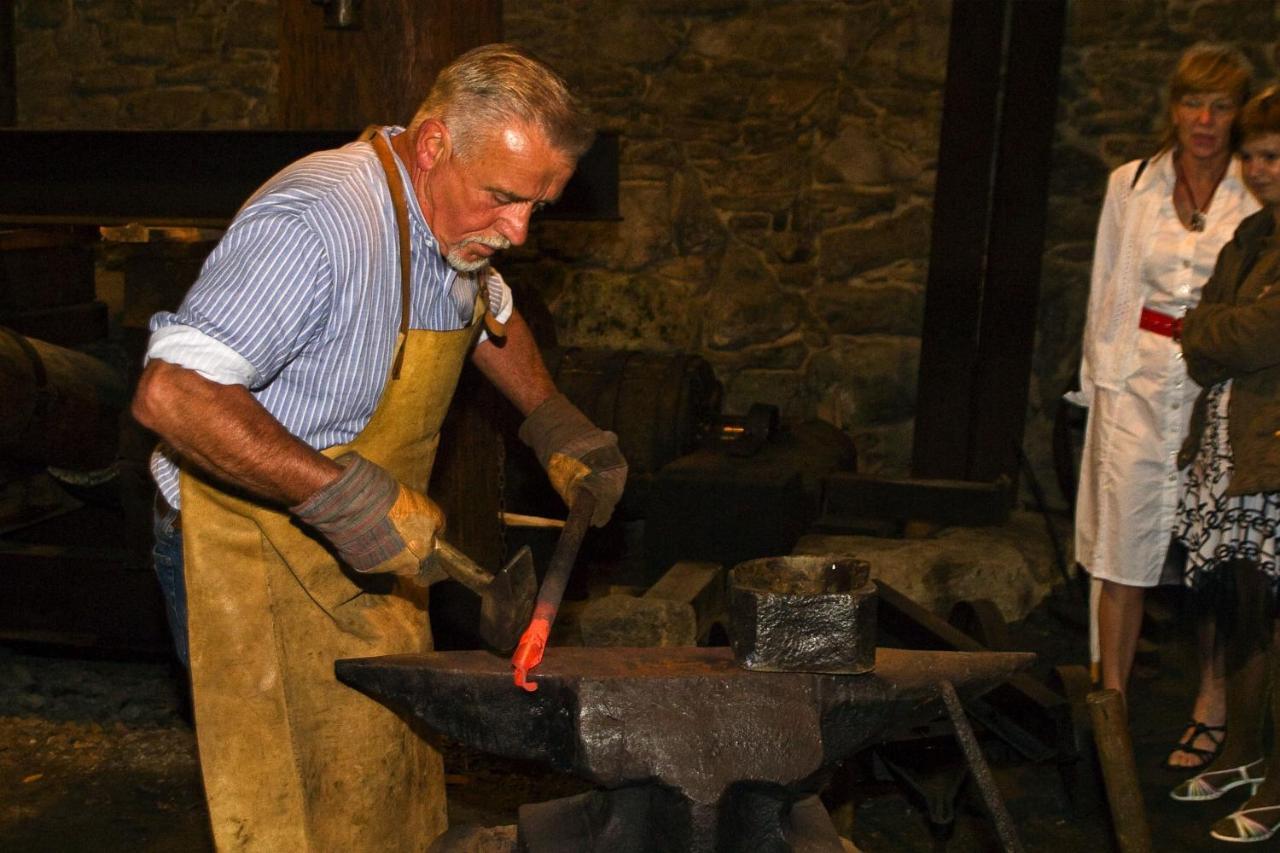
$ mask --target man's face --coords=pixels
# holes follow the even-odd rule
[[[532,212],[559,198],[576,165],[553,147],[540,129],[513,120],[480,139],[465,159],[458,156],[448,140],[448,129],[443,129],[438,150],[416,187],[425,215],[443,255],[451,266],[463,272],[483,267],[495,252],[525,243]]]

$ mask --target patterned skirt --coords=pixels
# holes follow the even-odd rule
[[[1231,382],[1227,380],[1212,387],[1208,392],[1206,424],[1196,456],[1189,470],[1179,502],[1176,535],[1188,552],[1183,583],[1197,591],[1218,585],[1217,569],[1232,561],[1249,561],[1264,573],[1274,595],[1280,575],[1277,569],[1278,533],[1280,529],[1280,491],[1229,497],[1226,493],[1234,469],[1228,433],[1228,410]]]

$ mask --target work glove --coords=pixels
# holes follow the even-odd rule
[[[625,485],[628,466],[618,448],[616,434],[598,428],[562,394],[557,393],[541,404],[525,419],[518,432],[520,439],[534,451],[539,461],[547,472],[552,485],[566,503],[571,506],[577,489],[584,488],[596,498],[596,505],[592,520],[594,526],[603,526],[609,519]]]
[[[445,520],[442,510],[426,496],[401,484],[387,471],[354,452],[347,452],[334,460],[345,469],[339,478],[291,510],[296,517],[322,535],[348,566],[360,573],[389,573],[417,578],[422,561],[434,551],[437,534],[443,530]]]

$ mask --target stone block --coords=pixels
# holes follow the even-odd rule
[[[906,258],[927,256],[930,243],[931,211],[924,205],[916,204],[892,215],[866,222],[827,231],[822,235],[819,256],[819,265],[822,272],[829,280],[836,280]]]
[[[812,391],[833,413],[828,419],[835,423],[859,427],[895,423],[914,414],[916,378],[919,360],[919,340],[915,338],[882,336],[860,336],[836,339],[828,349],[815,355],[811,363],[809,379]]]
[[[697,622],[693,607],[690,603],[659,598],[607,595],[591,601],[584,606],[579,621],[579,628],[584,646],[606,646],[637,647],[697,645]]]
[[[273,51],[277,49],[279,34],[279,16],[277,4],[273,2],[249,2],[249,0],[242,0],[232,4],[234,10],[227,17],[224,39],[228,48],[253,48]]]
[[[176,59],[174,27],[170,25],[146,24],[130,21],[123,21],[104,29],[103,46],[113,58],[113,62],[127,64],[159,65]]]
[[[681,347],[695,349],[700,327],[699,312],[690,309],[693,297],[691,283],[655,276],[587,272],[578,276],[560,295],[553,306],[558,322],[573,331],[560,336],[563,343],[631,349],[648,347],[664,351]]]
[[[777,67],[786,67],[794,73],[799,68],[828,69],[843,65],[847,50],[843,29],[843,20],[832,16],[819,7],[808,8],[795,4],[769,5],[754,6],[740,15],[696,24],[689,34],[689,48],[692,53],[718,61],[732,61],[757,68],[763,77]]]
[[[19,30],[57,29],[68,23],[72,16],[72,0],[39,0],[39,2],[18,3],[14,9],[14,23]]]
[[[920,335],[924,303],[923,289],[917,285],[886,283],[888,284],[827,286],[816,290],[810,301],[811,309],[816,316],[823,318],[832,334],[854,335],[873,334],[904,335]]]
[[[707,316],[708,326],[706,338],[711,347],[718,350],[734,350],[779,340],[795,330],[800,320],[802,304],[796,296],[782,292],[773,273],[756,251],[737,244],[727,252],[718,274]]]
[[[644,593],[644,597],[687,604],[692,608],[695,618],[697,643],[707,643],[714,625],[725,620],[725,574],[720,564],[711,562],[684,561],[677,563]]]
[[[980,528],[947,528],[934,538],[906,540],[863,536],[808,534],[800,538],[792,552],[811,555],[840,553],[852,555],[869,563],[872,578],[882,580],[944,620],[956,602],[986,598],[993,601],[1006,621],[1019,621],[1047,595],[1057,578],[1052,548],[1043,531],[1043,520],[1034,513],[1015,512],[1004,525]]]

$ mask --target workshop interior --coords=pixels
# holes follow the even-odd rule
[[[1276,76],[1279,21],[1272,2],[1203,0],[523,0],[233,0],[0,0],[0,803],[0,849],[214,851],[187,672],[177,657],[151,555],[158,497],[150,462],[158,438],[131,414],[155,313],[176,311],[246,198],[294,160],[353,142],[368,125],[407,126],[438,72],[473,47],[507,41],[547,62],[578,96],[598,130],[557,201],[532,216],[527,241],[494,257],[559,392],[616,443],[627,464],[626,485],[607,525],[566,504],[521,436],[522,414],[470,363],[460,370],[426,493],[445,513],[423,625],[430,652],[335,659],[332,679],[393,714],[443,756],[445,832],[403,848],[447,853],[944,851],[1213,850],[1211,815],[1167,796],[1180,777],[1161,767],[1196,693],[1194,637],[1177,584],[1147,595],[1128,696],[1101,689],[1090,643],[1090,581],[1072,545],[1086,412],[1074,404],[1099,212],[1112,168],[1153,152],[1169,71],[1195,41],[1231,42],[1250,58],[1258,86]],[[534,610],[551,613],[545,650],[512,663]]]

